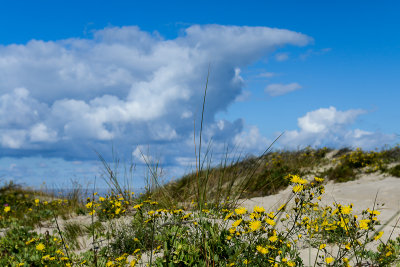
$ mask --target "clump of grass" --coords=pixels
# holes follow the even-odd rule
[[[388,172],[390,174],[397,177],[400,177],[400,164],[397,165],[389,169]]]
[[[66,241],[65,242],[70,245],[68,246],[72,249],[80,249],[81,247],[80,243],[79,242],[79,237],[83,236],[85,233],[85,229],[83,225],[81,223],[77,222],[66,222],[63,228],[63,234]]]

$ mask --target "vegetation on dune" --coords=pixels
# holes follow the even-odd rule
[[[142,265],[163,266],[304,266],[304,260],[299,253],[305,249],[315,250],[314,266],[387,266],[400,263],[400,237],[394,237],[390,240],[380,240],[383,233],[380,229],[379,206],[374,206],[355,215],[353,204],[341,205],[336,203],[326,206],[320,203],[324,190],[324,179],[314,174],[318,171],[324,178],[342,182],[354,179],[361,173],[379,172],[399,176],[400,148],[396,147],[378,152],[366,152],[359,150],[305,149],[293,152],[287,151],[268,152],[258,158],[250,158],[229,164],[225,162],[215,168],[206,168],[165,185],[161,185],[153,179],[148,191],[138,196],[120,187],[101,197],[95,192],[84,201],[75,193],[64,199],[40,192],[22,188],[12,183],[6,184],[0,189],[0,225],[2,233],[0,239],[0,266],[128,266]],[[292,187],[292,196],[280,207],[271,211],[257,205],[252,211],[239,206],[237,199],[272,194],[288,186]],[[119,182],[117,178],[110,175],[111,185]],[[73,221],[79,213],[82,221]],[[331,166],[323,170],[318,169],[322,165]]]

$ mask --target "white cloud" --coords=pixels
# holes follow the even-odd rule
[[[279,62],[281,62],[285,61],[289,59],[289,53],[277,53],[275,56],[275,60]]]
[[[30,138],[30,141],[35,142],[55,142],[57,139],[57,133],[53,130],[49,129],[46,125],[42,123],[38,123],[32,127],[29,134]]]
[[[340,111],[333,107],[323,108],[306,113],[306,115],[298,119],[299,130],[288,131],[279,139],[279,143],[284,146],[290,148],[304,147],[309,145],[314,146],[320,146],[324,145],[334,147],[341,147],[345,146],[356,147],[362,147],[368,149],[372,149],[376,147],[380,147],[385,144],[389,144],[393,142],[396,137],[393,135],[389,135],[376,132],[370,132],[359,129],[350,129],[351,125],[354,124],[359,115],[366,113],[366,111],[359,109],[353,109],[345,111]]]
[[[243,131],[235,136],[234,139],[234,143],[237,147],[241,149],[245,149],[247,151],[252,151],[257,153],[261,153],[264,152],[271,143],[271,141],[264,137],[259,131],[258,127],[254,126],[250,126],[246,131]]]
[[[272,96],[277,96],[285,94],[302,88],[302,86],[300,84],[296,83],[292,83],[288,84],[272,84],[268,85],[265,89],[265,92]]]
[[[187,142],[193,135],[193,121],[199,126],[205,82],[209,65],[211,66],[207,97],[204,126],[204,143],[212,139],[217,148],[225,142],[233,144],[235,136],[243,131],[243,123],[240,119],[232,122],[215,120],[216,113],[226,110],[230,104],[246,97],[245,82],[241,76],[240,71],[281,47],[287,45],[304,46],[311,42],[312,38],[293,31],[263,27],[207,25],[194,25],[184,30],[180,36],[174,39],[163,39],[159,34],[145,32],[136,27],[112,27],[96,31],[92,38],[82,39],[73,38],[51,41],[32,40],[26,44],[0,46],[0,145],[5,149],[2,155],[31,156],[38,153],[67,158],[71,160],[95,159],[94,149],[103,154],[109,154],[111,143],[124,152],[138,156],[134,146],[139,145],[160,146],[168,164],[174,164],[177,157],[191,157],[193,153]]]

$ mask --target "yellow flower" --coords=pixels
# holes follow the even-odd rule
[[[360,229],[364,229],[367,230],[368,228],[368,223],[371,221],[368,219],[364,219],[366,220],[361,220],[359,224],[360,224]]]
[[[253,221],[249,223],[249,226],[252,231],[255,231],[261,228],[261,222],[259,221]]]
[[[232,225],[232,227],[237,227],[239,224],[240,226],[240,224],[242,221],[242,219],[238,219],[240,220],[236,220]]]
[[[24,243],[27,245],[35,241],[37,239],[33,238],[32,239]]]
[[[254,220],[260,217],[262,215],[259,213],[252,212],[249,216],[250,216],[250,218]]]
[[[324,249],[326,246],[326,244],[321,244],[319,247],[320,250]]]
[[[329,257],[325,259],[325,261],[328,265],[329,264],[335,260],[331,257]]]
[[[291,175],[291,182],[293,183],[302,184],[300,185],[305,184],[307,183],[307,180],[302,179],[297,175]]]
[[[57,254],[64,256],[64,254],[61,250],[57,250],[56,253]]]
[[[107,267],[115,265],[114,264],[114,262],[112,261],[108,261],[106,264]]]
[[[319,182],[323,182],[325,180],[323,178],[315,177],[314,176],[315,181]]]
[[[10,211],[11,210],[10,206],[6,206],[4,209],[4,210],[6,213]]]
[[[46,248],[45,247],[43,243],[39,243],[36,247],[36,250],[41,251],[42,251]]]
[[[264,207],[260,206],[262,207],[259,206],[255,206],[253,210],[255,211],[253,212],[260,213],[265,212],[265,211]]]
[[[243,207],[238,207],[240,208],[235,209],[235,211],[238,215],[242,215],[246,213],[247,209]]]
[[[99,197],[99,201],[101,202],[106,200],[105,199],[104,197]]]
[[[140,207],[144,204],[138,204],[133,207],[133,208],[137,209],[142,208]]]
[[[50,255],[46,255],[41,258],[44,260],[49,260],[50,259]]]
[[[289,261],[287,263],[288,266],[293,267],[296,265],[295,262]]]
[[[122,208],[118,208],[115,210],[115,214],[119,215],[118,214],[120,213],[121,209]],[[153,212],[154,214],[154,211]]]
[[[93,211],[89,212],[89,215],[93,215],[95,212],[95,210],[91,210]]]
[[[262,253],[263,254],[267,254],[268,253],[268,249],[264,247],[259,245],[260,246],[256,246],[258,247],[256,248],[258,252]]]
[[[303,185],[297,185],[293,187],[292,191],[295,193],[299,192],[303,190]]]
[[[343,206],[342,213],[345,214],[350,214],[352,210],[351,206],[345,206],[344,208]]]
[[[224,221],[228,220],[233,214],[233,212],[231,212],[225,216]]]
[[[35,199],[34,201],[36,205],[38,205],[40,201],[39,199]]]
[[[91,208],[93,204],[93,202],[90,202],[85,205],[87,209],[88,208]]]
[[[193,213],[189,213],[185,215],[182,217],[182,220],[186,219]]]
[[[381,231],[373,238],[376,240],[380,239],[382,236],[384,232],[382,231]]]
[[[274,242],[278,240],[278,237],[276,235],[272,235],[274,236],[269,237],[269,241]]]
[[[268,218],[265,219],[265,220],[267,224],[270,224],[268,225],[274,226],[276,224],[275,221]]]

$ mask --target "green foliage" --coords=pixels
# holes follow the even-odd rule
[[[387,164],[398,161],[400,161],[400,149],[398,146],[391,149],[385,150],[379,152],[375,151],[370,151],[366,152],[359,149],[352,151],[348,149],[341,149],[336,155],[336,165],[328,170],[322,173],[322,176],[337,182],[345,182],[355,180],[358,174],[362,172],[366,173],[381,172],[390,174],[396,176],[396,169],[387,169]]]
[[[390,174],[397,177],[400,177],[400,164],[397,165],[389,169],[388,172]]]

